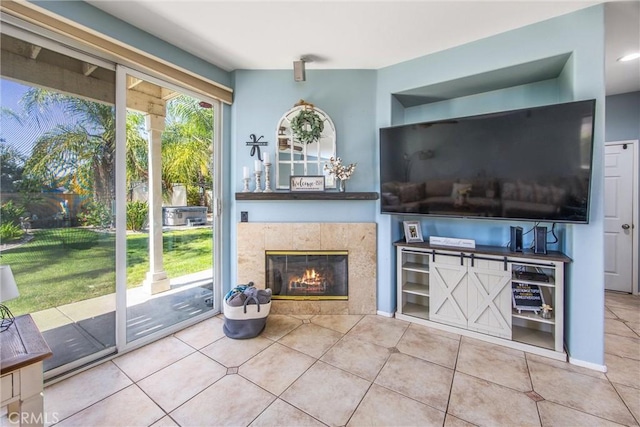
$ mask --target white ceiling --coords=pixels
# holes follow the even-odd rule
[[[334,1],[300,0],[294,1],[194,0],[130,0],[124,1],[88,0],[96,7],[228,71],[238,69],[292,69],[292,62],[302,57],[308,58],[307,69],[377,69],[446,49],[584,8],[600,2],[579,0],[567,1],[534,0],[530,1],[366,1],[340,0]],[[622,65],[614,60],[630,50],[640,50],[640,1],[615,3],[615,7],[607,9],[607,95],[640,90],[640,60]]]

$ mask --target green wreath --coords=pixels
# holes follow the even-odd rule
[[[301,142],[308,144],[315,142],[319,139],[324,128],[324,124],[320,116],[312,109],[302,109],[291,121],[291,127],[294,137]]]

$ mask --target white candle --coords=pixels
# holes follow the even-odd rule
[[[254,163],[254,170],[257,171],[262,171],[262,164],[259,160],[255,160]]]
[[[243,169],[243,178],[245,178],[245,179],[250,177],[249,172],[249,168],[246,166],[244,166]]]
[[[271,163],[270,160],[270,154],[269,152],[265,152],[264,155],[264,162],[265,164],[269,164]]]

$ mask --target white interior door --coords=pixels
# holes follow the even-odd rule
[[[618,143],[605,145],[605,189],[604,193],[605,209],[604,239],[605,269],[605,289],[632,293],[633,248],[633,174],[634,144]]]

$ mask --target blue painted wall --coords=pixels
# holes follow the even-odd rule
[[[238,69],[234,74],[235,88],[231,142],[232,144],[230,186],[235,191],[242,191],[242,167],[246,166],[253,170],[255,157],[250,157],[250,148],[245,145],[251,134],[262,137],[270,144],[262,149],[271,152],[271,158],[275,159],[275,145],[276,127],[281,117],[301,99],[312,103],[330,116],[336,128],[337,155],[348,163],[357,163],[356,171],[348,183],[348,191],[376,191],[375,178],[377,171],[376,155],[375,94],[375,70],[307,70],[305,82],[294,82],[292,70],[251,71]],[[233,200],[231,234],[235,235],[236,224],[240,219],[240,211],[249,211],[249,222],[376,222],[376,203],[372,201],[299,201],[277,202],[237,201]],[[230,241],[231,254],[236,254],[235,238]],[[237,276],[234,265],[232,267],[232,284]],[[251,189],[255,186],[252,180]]]
[[[379,70],[377,79],[376,122],[378,127],[503,110],[560,102],[595,98],[597,102],[592,197],[589,225],[568,225],[561,227],[561,248],[574,260],[567,270],[565,325],[565,337],[571,358],[604,366],[603,321],[604,307],[603,222],[602,189],[603,171],[604,113],[604,75],[603,71],[604,41],[603,7],[596,6],[581,11],[525,27]],[[445,101],[425,106],[402,109],[391,98],[390,94],[458,79],[558,55],[565,53],[573,53],[561,74],[554,82],[545,82]],[[423,234],[473,238],[480,244],[504,244],[508,241],[507,230],[509,225],[524,224],[468,219],[423,219]],[[378,220],[379,240],[379,282],[391,284],[395,283],[394,255],[391,242],[399,236],[399,222],[402,218],[380,215]],[[380,293],[378,305],[381,311],[393,311],[395,300],[391,291]],[[543,90],[531,91],[531,86],[537,86]]]
[[[640,91],[610,96],[606,97],[606,122],[605,141],[636,140],[640,139]]]

